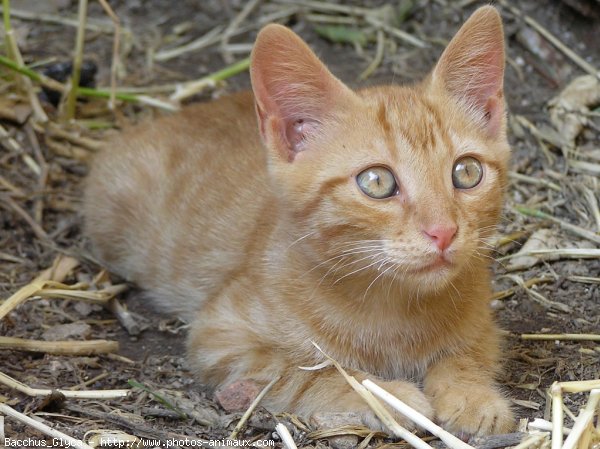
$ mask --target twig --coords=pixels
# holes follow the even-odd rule
[[[280,376],[277,376],[268,383],[257,396],[250,405],[239,421],[229,437],[230,440],[235,440],[243,427],[256,407],[257,407],[260,402],[280,378]]]
[[[401,414],[422,428],[428,431],[442,440],[449,448],[456,449],[473,449],[472,447],[440,427],[423,415],[406,404],[402,401],[385,390],[367,378],[362,383],[366,388]]]
[[[560,449],[563,441],[563,428],[564,422],[562,394],[561,386],[556,382],[554,382],[550,389],[550,391],[552,402],[552,438],[551,449]]]
[[[519,173],[518,172],[510,171],[508,174],[510,178],[520,181],[535,185],[547,187],[558,192],[562,191],[561,187],[554,183],[545,179],[540,178],[536,178]]]
[[[239,26],[259,4],[261,0],[251,0],[246,2],[240,13],[235,16],[231,21],[223,33],[220,44],[224,59],[226,63],[231,64],[233,60],[232,56],[226,48],[228,44],[230,38],[233,33]]]
[[[520,206],[515,206],[515,210],[524,215],[550,220],[560,225],[564,229],[569,231],[581,237],[585,238],[594,242],[600,245],[600,236],[588,230],[564,221],[544,212],[535,209],[531,209],[526,207]]]
[[[51,241],[48,235],[40,225],[22,208],[11,198],[8,196],[3,196],[2,201],[18,214],[30,227],[37,238],[44,241]]]
[[[67,435],[27,416],[15,410],[6,404],[0,402],[0,412],[30,426],[43,433],[53,438],[62,442],[62,445],[79,449],[94,449],[80,440],[78,440]]]
[[[594,193],[590,188],[583,186],[582,189],[584,196],[590,207],[593,216],[596,223],[596,228],[598,233],[600,233],[600,208],[598,202]],[[597,183],[596,186],[597,188]]]
[[[286,449],[298,449],[288,429],[282,423],[278,423],[275,428],[276,431],[279,435]]]
[[[79,89],[81,67],[83,59],[83,51],[85,40],[85,25],[87,17],[87,10],[88,0],[79,0],[78,19],[80,24],[77,30],[75,49],[75,53],[73,61],[72,73],[70,82],[71,88],[68,94],[66,102],[65,117],[68,121],[75,117],[75,112],[78,87]],[[113,92],[110,98],[113,98]]]
[[[119,64],[121,27],[120,20],[106,0],[99,0],[99,1],[107,15],[109,16],[113,23],[114,29],[113,46],[113,50],[111,66],[111,84],[110,93],[111,93],[108,105],[110,110],[114,110],[115,105],[117,78],[117,72]]]
[[[65,398],[88,399],[113,399],[125,397],[132,391],[127,389],[113,390],[93,390],[79,391],[59,389],[47,389],[33,388],[1,372],[0,373],[0,383],[5,385],[22,393],[32,397],[41,396],[48,396],[55,392],[62,394]]]
[[[568,334],[522,334],[520,339],[527,340],[560,340],[583,341],[600,341],[600,334]]]
[[[374,57],[372,61],[366,69],[359,75],[358,79],[363,80],[367,79],[376,69],[381,63],[383,59],[384,53],[385,36],[382,30],[377,30],[377,43],[376,52]]]
[[[599,402],[600,402],[600,390],[592,390],[585,408],[580,412],[573,425],[572,429],[564,443],[562,449],[574,449],[578,443],[584,432],[592,422]],[[580,444],[579,448],[589,447],[589,445]]]
[[[411,432],[397,423],[390,413],[365,386],[361,385],[354,377],[349,375],[336,360],[331,357],[321,350],[321,349],[314,341],[313,344],[335,367],[342,375],[351,387],[362,397],[382,423],[397,437],[403,439],[417,449],[433,449],[431,446]]]
[[[375,17],[371,14],[365,15],[365,20],[372,25],[383,30],[392,35],[410,44],[419,48],[426,48],[430,46],[421,40],[397,28],[391,26],[387,24]]]
[[[48,88],[63,93],[69,91],[66,86],[48,77],[26,67],[22,64],[18,64],[4,56],[0,55],[0,64],[22,74]],[[161,108],[167,110],[174,111],[178,109],[175,105],[153,98],[147,96],[121,92],[116,92],[116,98],[123,101],[142,103]],[[77,88],[77,95],[81,96],[97,98],[110,98],[111,92],[109,91],[83,87]]]
[[[113,352],[117,352],[119,348],[118,342],[105,340],[67,341],[48,341],[30,340],[14,337],[10,337],[0,336],[0,349],[18,350],[39,353],[45,353],[55,355],[93,355]]]
[[[501,5],[507,8],[515,15],[523,19],[524,21],[563,53],[577,65],[586,72],[596,77],[600,77],[600,72],[569,48],[553,35],[545,28],[535,20],[521,11],[517,8],[511,5],[505,0],[498,0]]]
[[[198,39],[191,42],[180,47],[159,52],[154,55],[154,60],[163,62],[191,51],[195,51],[215,44],[220,41],[220,34],[223,29],[223,26],[218,26]],[[294,14],[298,11],[298,7],[294,5],[280,9],[271,14],[267,14],[259,18],[249,26],[241,27],[231,34],[230,37],[233,37],[254,29],[271,22],[275,22],[288,17]]]
[[[81,23],[76,19],[66,18],[58,15],[44,14],[11,8],[10,11],[10,16],[22,20],[36,21],[75,27],[79,27]],[[89,19],[85,26],[88,31],[107,33],[112,32],[112,28],[109,23],[103,23],[103,21]]]
[[[247,70],[250,64],[250,58],[246,58],[212,74],[195,81],[183,85],[178,87],[175,92],[171,95],[170,100],[175,101],[180,101],[201,92],[208,87],[213,87],[217,82],[222,81],[237,74]]]
[[[537,278],[533,278],[528,280],[523,283],[523,287],[517,286],[511,287],[505,290],[494,293],[490,299],[491,300],[498,300],[506,298],[514,295],[519,288],[529,288],[539,283],[544,283],[553,282],[553,279],[548,277],[539,277]]]
[[[5,38],[8,50],[10,56],[9,60],[13,59],[15,63],[19,65],[24,65],[23,59],[14,36],[10,20],[10,4],[9,0],[2,0],[3,10],[3,17],[5,32]],[[27,92],[32,109],[33,109],[35,118],[39,121],[44,123],[48,121],[48,118],[44,111],[34,90],[31,82],[28,78],[21,77],[24,87]]]
[[[130,312],[126,310],[120,302],[116,298],[112,298],[107,304],[109,309],[117,318],[121,325],[125,328],[129,335],[134,336],[139,335],[142,331],[141,327],[133,317]]]

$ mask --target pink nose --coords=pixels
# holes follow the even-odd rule
[[[450,225],[435,225],[422,231],[436,244],[440,251],[443,251],[449,247],[452,241],[456,234],[457,230],[457,226],[454,224]]]

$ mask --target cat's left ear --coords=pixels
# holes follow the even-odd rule
[[[460,29],[443,53],[432,74],[432,82],[434,86],[443,88],[462,104],[478,123],[482,125],[491,137],[498,137],[503,125],[505,112],[503,90],[504,66],[505,57],[504,48],[504,38],[501,17],[493,6],[483,6],[476,10]]]
[[[262,29],[257,38],[251,56],[250,72],[260,130],[262,137],[268,147],[274,148],[280,157],[291,162],[301,152],[307,149],[311,140],[318,136],[323,125],[336,109],[345,109],[355,94],[330,72],[302,39],[289,29],[281,25],[271,24]]]

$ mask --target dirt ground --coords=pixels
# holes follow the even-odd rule
[[[566,151],[551,123],[548,102],[584,71],[501,1],[508,48],[506,96],[510,112],[510,139],[514,152],[511,179],[496,254],[494,289],[500,296],[491,303],[506,334],[504,370],[500,378],[519,418],[550,417],[547,389],[554,381],[600,379],[600,340],[526,340],[521,334],[600,334],[600,258],[565,258],[538,261],[532,266],[515,266],[513,256],[534,233],[542,234],[545,248],[599,248],[598,240],[577,231],[583,229],[600,239],[600,224],[593,206],[600,201],[600,109],[591,104],[586,126],[576,137],[574,151]],[[193,380],[185,360],[185,325],[151,312],[133,288],[117,296],[142,332],[132,336],[108,308],[80,301],[37,297],[22,304],[0,320],[0,335],[41,341],[102,339],[120,342],[117,355],[97,354],[68,356],[9,349],[0,344],[0,372],[34,388],[131,389],[130,378],[144,385],[125,399],[39,399],[0,384],[0,401],[78,439],[89,438],[88,430],[110,429],[145,438],[183,437],[217,439],[229,437],[242,413],[226,413],[213,399],[211,393]],[[114,113],[108,110],[106,100],[88,100],[79,104],[76,125],[61,123],[57,109],[41,99],[53,125],[34,125],[32,121],[1,115],[0,162],[0,298],[8,298],[54,262],[58,255],[75,257],[81,264],[63,280],[68,284],[97,281],[94,285],[107,286],[107,278],[91,258],[81,233],[81,186],[92,151],[101,139],[129,123],[146,119],[164,112],[134,103],[121,103]],[[409,4],[403,23],[392,24],[428,44],[422,49],[386,33],[382,61],[365,82],[356,80],[375,56],[375,34],[358,15],[324,11],[305,6],[280,21],[297,31],[341,79],[353,87],[382,83],[411,83],[426,75],[447,42],[480,1],[421,0],[397,2],[366,0],[340,3],[374,10],[389,5],[396,13]],[[197,79],[228,65],[218,44],[165,61],[152,60],[156,54],[200,37],[218,25],[227,26],[247,2],[238,0],[166,1],[117,0],[110,3],[125,29],[119,86],[145,87],[151,96],[166,98],[148,87]],[[12,9],[38,14],[35,19],[12,19],[24,61],[35,69],[71,60],[77,28],[40,19],[40,15],[77,18],[77,2],[66,0],[41,1],[13,0]],[[595,0],[527,0],[511,3],[598,70],[600,66],[600,3]],[[99,26],[87,32],[85,58],[97,65],[96,84],[109,86],[112,48],[111,24],[98,1],[89,5],[90,24]],[[351,43],[332,42],[316,31],[317,14],[356,19],[367,40],[359,48]],[[260,18],[288,7],[290,3],[263,0],[240,25],[250,29],[229,39],[232,44],[252,44]],[[0,79],[0,110],[27,111],[29,102],[5,68]],[[238,437],[246,439],[278,438],[273,433],[274,419],[265,410],[258,410]],[[320,446],[330,444],[293,416],[282,417],[301,446]],[[246,71],[187,101],[199,101],[250,87]],[[8,417],[0,425],[0,436],[43,438],[39,431]],[[564,403],[576,414],[586,395],[567,395]],[[231,48],[233,61],[247,57],[248,45]],[[367,444],[373,448],[392,443],[396,440],[375,436]],[[518,211],[525,207],[545,212],[546,216],[529,216]]]

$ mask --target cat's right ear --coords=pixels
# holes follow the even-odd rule
[[[279,156],[288,161],[293,161],[298,153],[310,146],[310,142],[318,136],[322,125],[335,107],[342,101],[353,96],[353,92],[334,76],[329,71],[302,39],[289,29],[281,25],[271,24],[262,29],[258,36],[252,52],[250,72],[260,130],[263,139],[267,146],[276,149]]]

